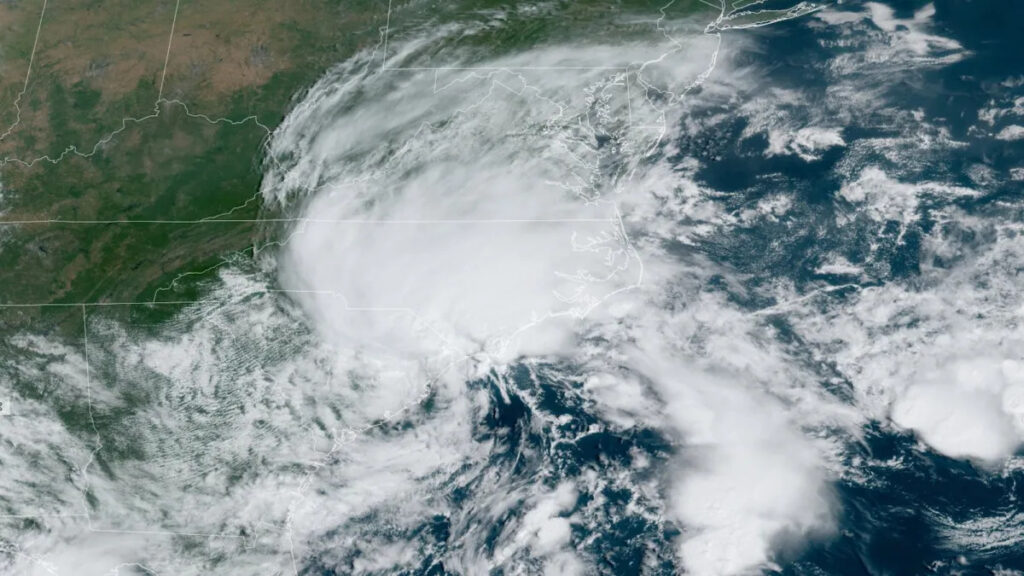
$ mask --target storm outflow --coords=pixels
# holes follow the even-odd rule
[[[684,528],[676,543],[681,563],[693,574],[739,574],[771,562],[774,542],[828,530],[831,506],[819,447],[807,439],[773,386],[793,392],[803,383],[767,381],[733,360],[701,360],[675,344],[705,315],[728,314],[725,302],[678,302],[678,283],[699,285],[706,273],[665,253],[663,245],[677,234],[679,189],[694,186],[686,174],[669,166],[667,159],[685,96],[712,73],[721,49],[720,38],[692,29],[684,36],[657,35],[655,43],[550,47],[465,65],[426,68],[415,56],[436,38],[411,42],[382,69],[370,57],[343,65],[312,90],[274,138],[272,150],[278,162],[263,190],[267,200],[300,219],[280,248],[277,263],[281,285],[302,307],[324,341],[342,350],[354,350],[383,374],[410,363],[459,365],[458,374],[502,373],[513,363],[551,361],[585,366],[593,382],[601,382],[591,399],[599,413],[661,429],[679,443],[680,455],[663,496],[670,504],[665,513]],[[552,570],[583,566],[563,520],[558,520],[558,537],[533,543]],[[751,322],[742,322],[717,335],[730,346],[754,346]],[[446,377],[449,391],[464,386],[458,378]],[[408,390],[395,386],[395,405]],[[755,490],[744,487],[755,476],[761,478]]]
[[[494,69],[462,72],[409,70],[364,71],[341,86],[346,73],[320,85],[275,139],[275,148],[300,151],[297,161],[267,193],[295,195],[304,221],[291,232],[280,254],[281,284],[296,293],[327,338],[347,345],[373,342],[400,354],[429,355],[443,351],[509,356],[531,350],[560,349],[572,332],[572,321],[584,318],[610,297],[641,284],[643,265],[629,239],[614,197],[625,150],[603,151],[598,140],[623,131],[629,106],[625,74],[610,75],[600,70],[557,70],[565,66],[599,62],[612,51],[600,48],[590,51],[555,50],[487,64]],[[543,72],[520,70],[531,64],[554,68]]]

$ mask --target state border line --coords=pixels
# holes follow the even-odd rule
[[[47,7],[48,0],[43,0],[39,19],[36,32],[23,86],[17,95],[13,104],[16,114],[14,122],[2,133],[0,133],[0,141],[4,140],[20,125],[22,111],[20,106],[21,100],[27,93],[32,73],[35,58],[42,27]]]
[[[93,525],[93,516],[88,510],[84,513],[38,514],[14,514],[0,515],[0,519],[43,518],[86,518],[88,532],[96,533],[203,537],[208,538],[226,538],[240,540],[247,549],[257,538],[225,532],[197,532],[193,531],[98,528]],[[357,428],[349,427],[341,431],[340,438],[335,438],[332,447],[321,460],[313,464],[304,479],[309,479],[314,472],[325,465],[328,458],[345,442],[364,432],[384,425],[405,412],[425,398],[436,381],[429,378],[422,392],[413,400],[395,411],[389,410],[385,411],[382,417],[373,420],[369,423]],[[83,339],[86,374],[86,391],[89,402],[89,413],[94,432],[96,428],[92,413],[91,393],[92,381],[89,358],[88,318],[87,303],[60,305],[81,307],[82,316]],[[344,297],[340,292],[328,290],[294,290],[269,288],[255,293],[271,294],[276,293],[302,293],[325,294]],[[410,313],[414,316],[418,316],[413,310],[406,308],[382,307],[354,307],[346,304],[346,308],[351,311],[395,312]],[[93,451],[89,461],[81,469],[82,477],[88,482],[88,470],[97,453],[104,448],[96,432],[98,444]],[[190,303],[223,302],[222,300],[198,300],[179,303]],[[133,305],[139,302],[103,303],[103,305]],[[291,537],[290,525],[280,532]],[[454,360],[446,366],[445,371],[451,368],[459,360]],[[157,302],[156,304],[170,304],[170,302]],[[154,304],[149,301],[141,304]]]
[[[171,305],[176,306],[202,304],[223,304],[226,300],[218,299],[197,299],[199,300],[127,301],[64,302],[36,303],[0,303],[0,308],[81,308],[84,316],[87,308],[92,308],[146,305]],[[410,308],[397,306],[352,306],[347,303],[348,299],[341,291],[334,290],[266,288],[261,290],[253,290],[246,295],[285,294],[307,294],[340,297],[346,301],[346,310],[357,312],[398,312],[415,314],[414,310]]]
[[[460,224],[550,224],[573,223],[618,223],[616,218],[555,218],[551,219],[535,218],[455,219],[340,219],[304,218],[227,219],[210,218],[191,220],[74,220],[52,219],[22,220],[0,220],[0,226],[36,225],[49,224],[84,225],[109,225],[124,224],[147,225],[185,225],[219,223],[227,224],[248,223],[291,223],[381,225],[437,225]]]
[[[162,69],[160,83],[156,102],[158,107],[161,100],[162,100],[166,77],[166,74],[170,59],[176,22],[179,13],[180,5],[180,0],[176,0],[174,12],[171,24],[163,68]]]

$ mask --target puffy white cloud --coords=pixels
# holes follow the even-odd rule
[[[1021,441],[1020,433],[1014,427],[1012,412],[1019,409],[1020,396],[1024,389],[1019,386],[1009,387],[999,369],[999,359],[979,359],[944,367],[942,375],[932,375],[933,380],[913,383],[895,400],[892,413],[893,421],[902,427],[915,430],[925,442],[940,452],[956,458],[975,458],[988,461],[996,461],[1012,454]]]
[[[790,127],[778,127],[769,132],[769,144],[766,154],[770,156],[779,155],[795,155],[806,161],[819,160],[822,152],[834,147],[842,147],[847,144],[842,137],[841,130],[834,128],[804,127],[794,130]]]
[[[996,134],[996,138],[1000,140],[1011,141],[1024,140],[1024,126],[1015,125],[1011,125],[1003,128]]]

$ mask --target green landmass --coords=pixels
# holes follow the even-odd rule
[[[600,41],[602,35],[650,37],[663,10],[669,20],[700,13],[713,18],[714,10],[697,0],[679,0],[666,8],[664,1],[562,2],[528,5],[486,0],[423,3],[402,1],[389,1],[294,0],[289,2],[217,0],[94,0],[44,5],[43,0],[0,0],[0,223],[0,266],[0,357],[11,360],[0,372],[20,397],[52,406],[69,433],[99,442],[94,465],[113,477],[117,460],[144,458],[132,436],[138,408],[156,402],[158,391],[136,382],[120,382],[103,359],[103,345],[84,346],[89,325],[99,317],[132,326],[136,334],[174,318],[184,302],[199,300],[218,281],[218,265],[243,261],[275,230],[253,221],[273,215],[259,198],[265,143],[297,98],[333,64],[382,41],[381,31],[390,21],[392,49],[407,35],[447,22],[476,22],[475,32],[438,45],[423,60],[441,63],[455,52],[482,59],[545,44]],[[118,402],[93,407],[87,391],[67,380],[28,370],[32,354],[14,340],[26,334],[42,336],[85,351],[94,382],[118,397]],[[96,496],[85,489],[86,502],[95,506]],[[491,22],[496,12],[506,15],[500,25]]]
[[[282,120],[294,95],[313,83],[329,66],[379,39],[387,8],[376,2],[299,1],[286,4],[264,1],[202,3],[186,0],[180,2],[169,55],[167,49],[174,9],[174,1],[50,3],[38,26],[43,1],[0,4],[5,28],[0,69],[0,133],[12,127],[0,144],[3,221],[94,220],[129,220],[192,221],[230,212],[232,220],[257,219],[262,211],[257,195],[262,171],[260,161],[268,133]],[[203,270],[252,245],[260,231],[252,222],[201,224],[70,224],[46,222],[0,228],[0,304],[146,301],[183,272]],[[34,43],[36,47],[29,84],[24,76]]]
[[[402,34],[451,21],[479,22],[475,32],[435,48],[440,52],[466,49],[492,55],[547,43],[598,40],[605,32],[648,34],[663,10],[670,19],[712,9],[697,0],[680,0],[665,8],[664,3],[639,0],[528,5],[475,0],[441,3],[304,0],[284,4],[264,0],[197,2],[193,0],[112,0],[49,4],[44,14],[42,0],[0,3],[0,46],[0,128],[9,129],[0,143],[1,220],[43,222],[0,227],[0,304],[62,304],[192,299],[201,295],[197,285],[216,277],[209,272],[230,254],[245,254],[267,231],[254,222],[182,223],[229,213],[232,220],[256,219],[267,214],[258,196],[264,145],[295,99],[333,64],[381,41],[381,31],[390,21],[392,47],[401,42]],[[121,221],[172,221],[176,223],[59,223],[50,220]],[[505,15],[500,26],[486,24],[498,12]],[[24,84],[31,58],[31,80]]]

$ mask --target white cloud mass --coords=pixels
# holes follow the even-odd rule
[[[766,87],[771,78],[734,66],[729,53],[743,38],[705,33],[704,23],[651,20],[650,40],[544,46],[501,57],[444,51],[444,69],[421,65],[432,48],[465,32],[453,25],[393,40],[385,70],[378,51],[365,50],[329,72],[299,100],[270,141],[262,196],[270,210],[298,220],[252,263],[224,268],[209,299],[185,309],[160,333],[101,317],[88,320],[90,358],[37,336],[12,339],[20,377],[57,380],[54,397],[112,421],[121,428],[77,437],[48,423],[5,429],[0,458],[13,464],[0,478],[7,514],[54,514],[33,537],[11,544],[11,571],[80,575],[152,570],[160,574],[293,573],[306,560],[347,567],[354,574],[413,568],[424,554],[407,535],[440,517],[452,528],[444,566],[471,575],[514,565],[545,574],[594,573],[580,535],[603,490],[624,487],[654,504],[628,503],[631,511],[673,528],[672,554],[689,575],[730,576],[774,569],[779,549],[836,531],[835,479],[852,474],[846,460],[867,423],[879,422],[915,436],[939,453],[996,466],[1024,442],[1024,372],[1018,354],[1022,340],[1015,262],[1024,261],[1024,231],[1009,225],[994,229],[949,210],[938,215],[963,227],[965,237],[994,237],[984,249],[962,243],[940,224],[923,236],[921,283],[866,285],[824,307],[814,300],[832,285],[797,290],[783,278],[752,295],[740,273],[693,250],[701,240],[763,222],[778,224],[803,208],[797,194],[781,186],[738,209],[696,177],[705,160],[683,153],[679,138],[699,133],[709,151],[735,111],[746,123],[740,141],[763,133],[769,148],[752,153],[814,161],[838,147],[835,232],[862,218],[878,229],[897,222],[900,243],[931,203],[975,196],[973,189],[909,177],[861,160],[870,148],[900,166],[932,160],[924,152],[959,145],[906,110],[893,111],[859,79],[959,61],[966,53],[956,41],[931,33],[932,6],[901,20],[888,7],[868,2],[860,12],[816,11],[814,26],[832,26],[845,50],[822,66],[832,76],[821,108],[809,107],[801,90]],[[637,455],[626,468],[559,479],[543,467],[526,483],[494,461],[503,442],[512,445],[516,463],[603,427],[618,432],[651,428],[668,439],[667,474],[650,474],[651,456]],[[601,421],[573,431],[574,417],[539,411],[539,392],[514,388],[516,367],[535,382],[544,377],[579,397]],[[515,444],[515,430],[481,433],[478,422],[514,404],[527,405],[522,434],[553,437],[543,449]],[[868,278],[872,262],[835,253],[812,265],[817,274]],[[839,127],[860,114],[883,119],[895,135],[856,140]],[[62,480],[43,499],[30,489],[28,463]],[[785,344],[772,315],[782,311],[797,345]],[[754,311],[734,298],[773,297],[776,303]],[[192,546],[221,563],[205,565],[181,550]],[[825,367],[846,389],[837,394],[822,383]],[[451,503],[452,486],[472,495],[461,509]],[[388,535],[361,530],[367,520],[387,526]],[[146,457],[107,458],[126,446]],[[25,412],[46,416],[51,408],[26,402]]]

